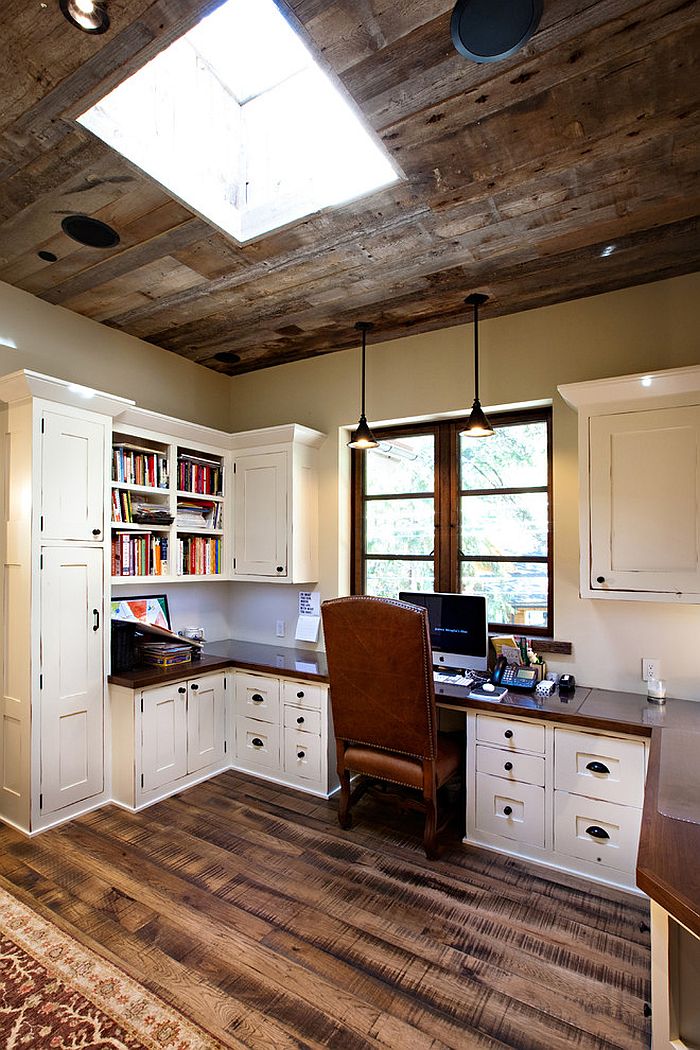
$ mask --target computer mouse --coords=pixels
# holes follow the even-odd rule
[[[489,682],[485,682],[484,684],[483,682],[483,687],[484,691],[491,692],[495,690],[495,686],[493,683]]]

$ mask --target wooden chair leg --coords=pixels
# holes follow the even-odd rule
[[[340,740],[336,740],[337,756],[337,770],[340,783],[340,791],[338,815],[338,819],[340,827],[345,830],[349,830],[352,826],[352,817],[350,812],[351,798],[350,782],[351,780],[350,771],[345,768],[344,752],[345,748],[344,743]]]
[[[423,760],[423,800],[425,808],[425,818],[423,842],[426,856],[429,860],[437,859],[439,855],[437,839],[438,795],[436,774],[433,762]]]

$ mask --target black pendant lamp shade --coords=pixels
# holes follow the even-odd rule
[[[364,450],[377,447],[379,443],[372,433],[367,422],[365,411],[366,381],[366,334],[374,326],[368,322],[358,322],[354,327],[362,333],[362,361],[361,384],[361,414],[358,424],[347,446],[353,449]]]
[[[474,362],[475,378],[474,383],[475,395],[472,408],[466,428],[463,432],[467,437],[488,437],[494,434],[493,428],[483,410],[479,398],[478,329],[478,308],[487,301],[488,296],[479,293],[475,293],[466,298],[465,302],[473,307],[474,315]]]
[[[59,6],[66,20],[75,27],[85,32],[93,34],[101,34],[109,30],[110,22],[105,6],[104,0],[59,0]]]

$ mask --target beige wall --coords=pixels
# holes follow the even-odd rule
[[[18,351],[5,350],[0,345],[0,376],[25,368],[134,399],[143,407],[196,422],[226,429],[229,424],[229,379],[160,349],[57,306],[53,306],[27,293],[0,282],[0,343],[14,342]]]
[[[700,679],[696,651],[700,637],[700,606],[674,606],[657,603],[581,600],[578,589],[577,418],[556,393],[559,383],[700,363],[700,275],[697,274],[483,322],[481,400],[489,407],[551,398],[554,408],[555,568],[555,636],[574,643],[574,659],[551,664],[556,670],[571,670],[586,684],[639,691],[641,656],[660,657],[673,694],[700,700]],[[324,598],[347,591],[346,541],[349,507],[345,437],[338,429],[356,422],[358,413],[359,353],[351,350],[234,378],[231,384],[231,427],[237,430],[294,421],[324,430],[330,436],[322,449],[321,591]],[[462,326],[369,347],[368,357],[368,417],[374,422],[468,410],[472,396],[471,329]],[[239,636],[272,641],[275,615],[293,619],[297,592],[275,585],[234,585],[233,628]]]

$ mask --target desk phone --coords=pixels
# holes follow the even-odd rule
[[[507,663],[503,657],[499,657],[492,676],[492,681],[496,684],[505,686],[509,689],[527,691],[534,691],[539,679],[537,670]]]

